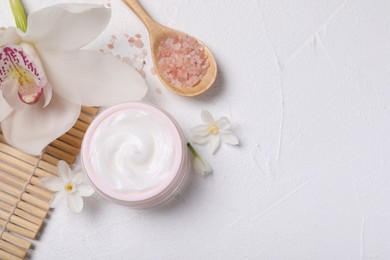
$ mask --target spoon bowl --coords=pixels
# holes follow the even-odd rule
[[[201,42],[198,39],[197,42],[203,46],[203,50],[209,64],[206,74],[203,77],[197,84],[191,87],[182,87],[176,86],[169,81],[160,70],[158,63],[158,53],[161,42],[169,38],[180,36],[180,35],[195,38],[187,34],[164,26],[153,20],[147,13],[137,0],[124,0],[124,1],[142,21],[148,30],[150,38],[150,43],[152,55],[152,58],[155,70],[159,78],[168,89],[177,94],[183,96],[195,96],[204,92],[210,88],[216,79],[217,71],[217,64],[210,50]]]

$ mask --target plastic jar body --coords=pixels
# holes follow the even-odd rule
[[[83,140],[81,152],[81,162],[88,179],[95,190],[106,198],[116,203],[136,208],[146,208],[155,206],[166,201],[179,190],[185,181],[189,166],[189,156],[184,137],[180,127],[173,117],[163,110],[151,105],[137,102],[130,102],[117,105],[109,108],[97,116],[88,129]]]

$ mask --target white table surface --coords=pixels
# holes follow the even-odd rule
[[[220,72],[215,86],[205,95],[195,98],[179,97],[166,90],[150,72],[151,58],[146,56],[146,74],[150,90],[146,100],[165,108],[178,120],[187,136],[190,127],[200,124],[200,109],[208,109],[217,117],[228,116],[242,143],[240,147],[224,145],[215,156],[210,155],[206,147],[196,146],[214,168],[214,174],[205,180],[193,175],[189,184],[181,194],[165,207],[139,211],[109,203],[96,195],[85,200],[85,208],[80,215],[71,214],[65,205],[53,211],[31,255],[32,259],[381,259],[390,259],[390,0],[253,0],[247,1],[217,0],[211,1],[181,0],[145,1],[144,6],[160,22],[198,37],[210,47],[218,61]],[[123,35],[140,33],[146,43],[147,32],[137,18],[119,1],[112,0],[113,19],[105,33],[90,48],[105,48],[112,34],[118,35],[115,54],[131,56],[137,49],[129,47]],[[0,21],[3,27],[14,23],[6,0],[0,2]],[[29,12],[64,0],[23,0]],[[90,0],[77,2],[103,3],[103,0]]]

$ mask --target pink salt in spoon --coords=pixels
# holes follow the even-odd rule
[[[208,90],[212,85],[216,78],[217,72],[217,64],[210,50],[202,43],[187,34],[164,26],[153,20],[140,4],[138,0],[123,0],[141,20],[147,28],[149,33],[152,56],[153,63],[157,74],[160,79],[167,88],[178,95],[187,96],[196,96]]]

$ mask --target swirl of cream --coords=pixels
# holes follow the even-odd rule
[[[92,146],[90,157],[92,163],[98,176],[111,188],[123,192],[139,192],[146,191],[155,187],[168,176],[169,170],[172,166],[174,150],[174,142],[172,134],[169,128],[160,120],[154,116],[142,110],[126,110],[104,120],[94,134],[92,141]]]

